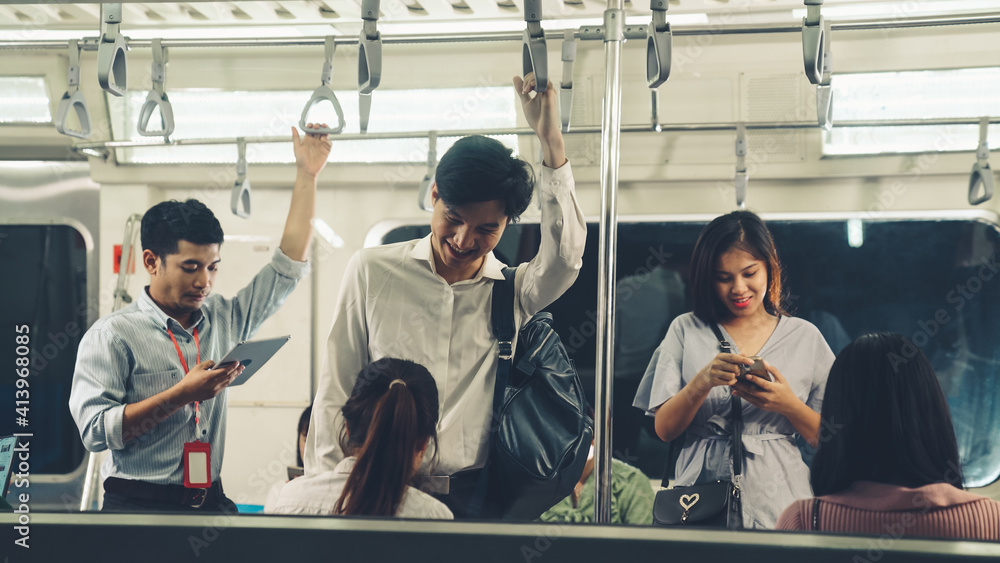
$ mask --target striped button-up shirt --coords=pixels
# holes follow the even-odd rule
[[[252,338],[263,322],[278,309],[309,269],[309,263],[293,261],[277,249],[273,258],[234,299],[211,294],[200,309],[200,317],[188,331],[161,310],[144,290],[135,303],[96,322],[86,333],[80,343],[69,404],[86,449],[95,452],[111,449],[111,453],[102,468],[102,476],[139,480],[159,484],[183,484],[183,444],[196,439],[194,403],[186,405],[150,428],[138,438],[122,442],[124,405],[136,403],[162,392],[177,384],[186,375],[167,329],[174,334],[188,364],[193,368],[198,353],[192,333],[198,328],[201,358],[219,360],[238,342]],[[216,481],[220,473],[225,443],[227,389],[214,398],[200,403],[200,441],[211,443],[211,480]]]

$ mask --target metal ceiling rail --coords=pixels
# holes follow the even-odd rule
[[[899,18],[834,23],[831,28],[835,31],[857,31],[1000,23],[1000,12],[986,14],[958,16]],[[164,39],[162,43],[164,48],[198,48],[320,46],[324,44],[325,37],[256,38],[231,39]],[[385,44],[488,42],[519,42],[523,40],[522,32],[479,32],[475,33],[385,35],[381,41]],[[798,25],[771,24],[767,25],[700,25],[671,27],[674,36],[695,36],[794,33],[801,33],[802,27]],[[67,41],[41,40],[37,41],[0,41],[0,49],[41,50],[65,49]],[[581,38],[579,30],[552,29],[544,31],[546,39],[561,40],[567,31],[574,33],[574,38]],[[79,44],[82,50],[98,50],[98,37],[84,37]],[[626,37],[646,35],[646,25],[626,25]],[[338,46],[359,44],[359,36],[338,36],[335,41]],[[152,40],[130,40],[129,46],[135,48],[151,48]],[[552,25],[558,25],[558,20],[553,20]]]
[[[504,135],[535,136],[534,132],[527,127],[504,129],[469,129],[465,130],[398,132],[355,134],[339,134],[332,137],[337,140],[361,140],[423,138],[433,133],[440,137],[459,137],[473,135],[484,135],[497,136]],[[232,145],[237,144],[237,138],[175,139],[164,141],[106,141],[77,143],[72,146],[75,150],[108,148],[108,149],[177,146]],[[953,126],[978,126],[982,120],[978,118],[955,119],[945,119],[870,121],[838,121],[835,127],[872,127]],[[629,133],[684,132],[703,132],[736,131],[740,124],[735,123],[690,123],[652,126],[648,124],[638,125],[623,125],[620,131]],[[794,130],[821,129],[815,121],[795,122],[744,122],[746,130]],[[291,142],[291,136],[272,137],[244,137],[246,144]],[[599,134],[603,131],[600,125],[574,126],[567,134]],[[1000,117],[990,118],[989,124],[1000,124]]]

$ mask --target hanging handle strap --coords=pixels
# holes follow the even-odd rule
[[[238,159],[236,167],[237,177],[234,183],[231,194],[231,209],[233,214],[242,218],[249,218],[251,213],[251,187],[247,175],[246,143],[244,138],[237,138],[238,155]]]
[[[522,36],[522,59],[523,76],[533,72],[536,80],[535,90],[539,95],[546,90],[548,83],[547,58],[547,47],[544,32],[541,26],[542,14],[542,0],[524,0],[524,19],[526,23],[526,28]]]
[[[980,119],[979,142],[976,155],[978,160],[973,166],[969,182],[968,200],[971,205],[978,205],[991,199],[994,191],[994,176],[988,160],[990,151],[988,144],[988,132],[990,121],[990,117],[984,117]]]
[[[573,69],[577,54],[577,48],[575,34],[572,30],[565,30],[562,46],[562,55],[563,69],[560,93],[560,106],[562,126],[563,133],[570,131],[573,97]]]
[[[823,0],[804,0],[807,11],[802,24],[802,40],[804,67],[806,76],[811,84],[821,84],[824,65],[825,44],[825,20],[821,13]]]
[[[126,52],[128,48],[127,41],[120,31],[120,25],[122,21],[122,3],[101,4],[102,23],[98,49],[98,79],[102,88],[116,97],[122,97],[127,89],[127,67]]]
[[[735,144],[736,168],[734,180],[734,184],[736,197],[736,203],[738,208],[745,208],[746,202],[749,177],[746,162],[746,157],[748,153],[748,147],[745,124],[741,122],[737,126],[737,132]]]
[[[153,60],[151,69],[152,87],[140,111],[137,130],[140,135],[147,136],[168,136],[174,131],[174,123],[172,107],[165,92],[165,67],[167,59],[166,51],[162,46],[162,39],[152,39],[152,50]],[[161,110],[161,129],[152,129],[148,127],[150,118],[157,107]]]
[[[362,15],[363,25],[359,40],[358,71],[359,115],[359,128],[362,133],[366,133],[368,129],[372,98],[372,92],[379,86],[382,69],[382,40],[381,35],[377,28],[380,8],[380,0],[362,0]]]
[[[343,111],[335,94],[331,88],[333,61],[336,46],[334,36],[327,36],[324,44],[325,56],[321,79],[321,85],[315,89],[303,110],[300,119],[299,126],[302,131],[307,133],[328,134],[336,134],[341,132],[345,125],[345,121]],[[307,129],[307,115],[314,105],[324,101],[331,102],[338,118],[338,125],[334,127]]]
[[[654,89],[665,83],[669,76],[671,70],[672,50],[672,33],[669,22],[665,19],[668,6],[668,0],[651,0],[650,5],[652,16],[652,20],[647,30],[646,76],[648,88]]]
[[[57,131],[61,134],[78,138],[89,138],[91,131],[91,123],[85,98],[79,89],[80,79],[80,49],[77,40],[70,40],[68,46],[67,89],[59,103],[54,123]],[[80,130],[70,129],[67,123],[71,109],[76,113],[80,126]]]
[[[823,130],[828,131],[832,130],[833,124],[832,116],[833,112],[832,69],[832,52],[831,48],[832,30],[832,23],[826,20],[824,30],[824,54],[822,64],[822,77],[816,89],[817,111],[817,115],[818,123]]]

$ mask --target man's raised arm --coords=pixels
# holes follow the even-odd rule
[[[327,134],[307,134],[303,140],[296,129],[293,125],[292,129],[293,143],[297,173],[288,216],[285,225],[279,249],[288,257],[299,262],[306,261],[308,249],[312,233],[311,221],[315,213],[315,204],[318,174],[324,167],[330,152],[332,144]],[[309,124],[307,128],[317,127]]]

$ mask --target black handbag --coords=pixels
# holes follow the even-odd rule
[[[680,486],[658,491],[655,496],[653,510],[653,525],[664,526],[687,525],[693,526],[738,529],[743,528],[740,482],[742,471],[743,452],[742,439],[742,400],[732,396],[730,417],[733,434],[733,444],[731,450],[731,460],[733,467],[733,481],[724,480],[689,486]],[[731,354],[731,347],[722,334],[720,329],[713,323],[711,328],[720,342],[720,351]],[[668,465],[665,469],[662,485],[667,486],[671,456],[668,455]]]
[[[475,518],[501,518],[505,520],[534,520],[571,493],[583,472],[593,437],[593,422],[586,412],[586,398],[578,375],[558,335],[551,326],[552,316],[548,313],[535,314],[518,333],[514,325],[514,276],[517,268],[504,268],[505,281],[494,284],[492,307],[493,332],[499,342],[499,357],[489,438],[490,448],[486,464],[480,474],[465,515]],[[512,355],[514,334],[518,337],[517,356]]]

